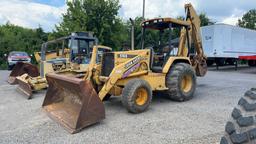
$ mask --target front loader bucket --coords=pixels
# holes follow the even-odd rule
[[[43,104],[43,108],[47,113],[50,117],[59,123],[63,126],[71,133],[75,133],[79,131],[83,128],[98,122],[105,118],[105,111],[104,106],[93,87],[90,81],[76,78],[68,77],[64,75],[59,75],[53,73],[45,75],[49,86]]]
[[[25,73],[26,73],[30,76],[34,77],[39,76],[39,71],[37,67],[38,66],[33,65],[29,63],[19,62],[17,62],[14,67],[12,71],[9,76],[8,81],[8,83],[12,84],[16,84],[18,83],[16,79],[17,76],[20,76],[24,74]]]

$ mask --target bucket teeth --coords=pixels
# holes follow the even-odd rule
[[[10,84],[13,85],[18,84],[18,83],[16,79],[17,78],[13,76],[9,76],[8,80],[6,81]]]
[[[16,78],[17,84],[18,82],[18,87],[17,89],[26,96],[27,96],[28,99],[31,99],[33,90],[31,86],[28,81],[28,79],[31,77],[26,74],[23,74],[23,75]]]

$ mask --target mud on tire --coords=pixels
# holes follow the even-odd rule
[[[239,101],[237,106],[232,111],[230,120],[226,123],[225,128],[225,134],[221,139],[220,144],[255,144],[256,142],[256,88],[252,88],[252,89],[247,91],[244,95]]]

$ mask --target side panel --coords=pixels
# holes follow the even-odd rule
[[[132,59],[138,55],[143,53],[147,53],[145,57],[143,58],[146,62],[149,67],[150,55],[150,50],[148,49],[142,49],[144,50],[139,50],[127,51],[115,52],[115,66],[120,65],[122,63],[124,63],[131,59]]]
[[[214,54],[214,57],[225,57],[236,58],[237,56],[235,54],[231,53],[224,53],[230,49],[232,49],[232,30],[230,26],[226,25],[215,25],[214,34],[214,46],[216,50]]]
[[[201,27],[202,42],[204,50],[205,55],[208,57],[213,57],[214,55],[215,48],[214,45],[214,27],[212,26],[204,26],[206,27]]]
[[[172,65],[177,62],[185,62],[191,64],[190,61],[190,59],[186,57],[170,57],[166,63],[163,68],[163,71],[161,71],[165,74],[168,73],[169,70]]]
[[[148,82],[151,87],[153,91],[158,90],[165,90],[168,88],[165,85],[165,80],[166,74],[159,73],[155,73],[149,72],[148,74],[134,77],[131,77],[123,79],[117,81],[116,85],[119,86],[125,86],[127,82],[135,78],[143,79],[144,80]]]
[[[243,49],[244,49],[243,53],[240,53],[239,56],[249,56],[256,55],[256,31],[247,29],[244,29],[244,42],[243,40],[244,45]]]

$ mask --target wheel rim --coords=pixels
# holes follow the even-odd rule
[[[137,105],[141,105],[140,106],[145,104],[146,103],[148,98],[148,94],[146,90],[146,89],[143,88],[139,88],[136,93],[136,100],[135,100]]]
[[[190,75],[185,75],[182,77],[181,88],[183,92],[189,92],[191,89],[193,84],[192,80],[192,76]]]

